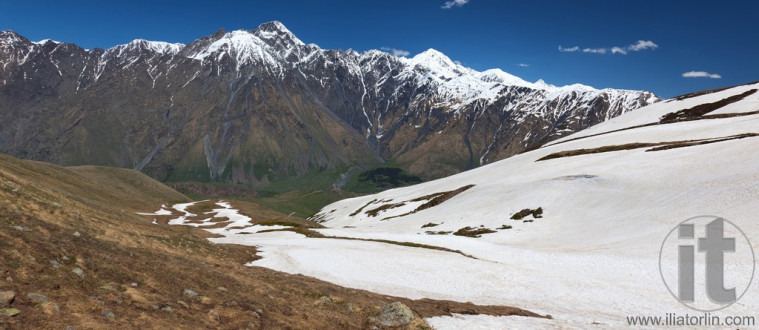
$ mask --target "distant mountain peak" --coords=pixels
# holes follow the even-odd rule
[[[27,39],[15,32],[10,30],[3,30],[1,31],[0,32],[0,44],[4,44],[8,45],[9,44],[28,43],[29,41]]]
[[[286,43],[292,43],[296,45],[301,46],[305,45],[302,41],[295,36],[290,30],[285,27],[285,25],[278,21],[272,21],[265,23],[261,24],[253,33],[258,37],[264,40],[280,40]]]
[[[135,39],[127,44],[121,45],[114,47],[123,47],[129,49],[133,49],[146,50],[158,53],[165,54],[169,53],[174,54],[178,53],[185,45],[181,43],[171,43],[159,41],[151,41],[143,39]]]

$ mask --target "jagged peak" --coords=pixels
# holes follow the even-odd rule
[[[411,58],[412,61],[419,62],[430,62],[434,61],[434,62],[450,64],[452,66],[456,64],[447,56],[441,52],[432,48],[427,50],[418,54]]]
[[[272,21],[261,24],[257,29],[253,31],[253,34],[262,39],[267,40],[276,39],[281,40],[285,42],[290,42],[301,46],[305,45],[302,41],[295,36],[285,25],[278,21]]]
[[[11,30],[4,30],[0,31],[0,43],[5,44],[24,43],[28,43],[29,41],[25,38],[19,34]]]
[[[484,81],[489,82],[497,82],[509,85],[523,86],[534,87],[533,84],[529,83],[522,79],[516,76],[506,72],[498,68],[493,69],[489,69],[479,73],[479,78]]]
[[[141,49],[150,50],[157,53],[165,54],[169,53],[174,54],[178,53],[185,45],[181,43],[171,43],[159,41],[151,41],[143,39],[136,39],[126,44],[120,45],[111,48],[114,49],[120,48],[135,49]]]
[[[50,39],[45,39],[32,43],[39,45],[44,45],[50,43],[56,44],[61,44],[61,42],[59,41],[54,40]]]

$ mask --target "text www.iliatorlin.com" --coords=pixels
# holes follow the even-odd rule
[[[755,326],[755,316],[723,316],[711,315],[711,313],[704,313],[699,315],[685,314],[667,313],[663,316],[628,316],[627,321],[628,325],[648,326]]]

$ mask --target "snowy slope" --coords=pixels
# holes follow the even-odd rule
[[[386,191],[379,194],[340,201],[326,207],[315,218],[330,228],[321,232],[333,235],[408,241],[457,249],[481,259],[477,262],[454,255],[444,257],[429,251],[426,258],[404,253],[386,257],[386,249],[367,251],[301,251],[297,248],[264,247],[266,258],[253,263],[281,270],[314,275],[342,284],[416,297],[427,296],[487,303],[513,304],[557,317],[543,325],[568,324],[585,328],[596,322],[604,325],[623,326],[627,315],[657,314],[662,311],[687,312],[663,287],[657,267],[658,250],[666,234],[679,222],[696,215],[717,214],[736,223],[753,241],[755,251],[759,245],[759,225],[753,217],[759,210],[759,156],[754,151],[759,144],[759,136],[715,143],[650,152],[643,148],[536,161],[554,152],[639,142],[665,142],[719,138],[748,133],[759,133],[759,114],[661,124],[614,132],[620,129],[657,122],[665,114],[713,102],[759,88],[758,83],[677,101],[662,102],[619,117],[536,150],[450,177],[410,187]],[[367,211],[440,192],[453,190],[470,184],[474,186],[437,206],[408,215],[405,206],[382,210],[375,216],[368,215]],[[504,224],[514,228],[476,238],[425,234],[425,230],[454,231],[466,226],[496,229]],[[710,114],[758,112],[759,94],[753,93]],[[722,311],[727,314],[748,314],[759,307],[759,299],[755,284],[741,302]],[[544,217],[527,223],[509,219],[517,210],[543,207]],[[342,264],[360,263],[361,272],[342,271]],[[317,256],[331,261],[315,266],[307,260]],[[395,268],[373,265],[393,257]],[[360,275],[376,272],[378,279],[366,279]],[[422,229],[427,222],[441,225]],[[733,267],[752,267],[743,263]]]
[[[327,206],[313,218],[329,228],[318,230],[325,235],[421,243],[456,250],[460,253],[366,241],[305,237],[292,231],[244,234],[229,226],[213,231],[225,237],[210,239],[215,242],[258,246],[262,258],[249,264],[292,273],[308,275],[344,286],[411,298],[430,298],[514,306],[555,317],[550,320],[529,318],[458,315],[427,319],[436,328],[625,328],[627,316],[662,315],[666,312],[684,314],[693,312],[676,301],[663,286],[658,267],[659,249],[666,235],[681,221],[698,215],[717,214],[742,227],[755,250],[759,250],[759,226],[754,217],[759,211],[759,155],[755,152],[759,137],[759,109],[759,83],[680,100],[671,100],[647,107],[539,149],[443,179],[338,202]],[[673,148],[651,152],[652,146],[540,160],[546,156],[566,151],[623,145],[633,143],[655,143]],[[711,315],[752,315],[759,307],[759,296],[755,283],[738,303]],[[673,123],[661,123],[662,116],[732,98],[733,102],[713,107],[711,112]],[[496,230],[477,238],[449,234],[466,226]],[[543,209],[542,217],[526,216],[531,222],[511,220],[511,216],[524,208]],[[750,272],[753,265],[726,259],[728,268]],[[682,141],[714,142],[689,146],[681,145]],[[498,229],[509,224],[511,229]]]

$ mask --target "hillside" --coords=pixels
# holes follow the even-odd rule
[[[445,301],[404,299],[341,287],[300,275],[290,275],[262,268],[242,266],[257,258],[258,251],[251,247],[212,244],[205,239],[214,236],[203,231],[151,222],[156,218],[136,214],[149,206],[191,201],[186,197],[135,170],[94,167],[66,168],[50,164],[16,159],[0,154],[0,297],[0,329],[61,328],[72,326],[77,329],[182,328],[256,329],[261,328],[365,328],[378,324],[372,318],[381,315],[381,308],[396,300],[409,306],[414,320],[408,328],[418,328],[426,324],[419,318],[448,314],[455,311],[499,315],[535,315],[526,311],[508,307],[482,306]],[[278,213],[241,201],[233,201],[235,206],[258,221],[271,221],[284,217]],[[10,306],[6,306],[8,292],[12,293]]]
[[[453,176],[408,187],[388,190],[377,194],[343,200],[327,206],[312,219],[327,227],[298,233],[285,231],[243,235],[233,231],[222,231],[224,238],[212,238],[214,242],[261,246],[263,258],[250,264],[292,273],[304,274],[349,287],[411,298],[432,298],[488,304],[509,304],[554,316],[553,320],[461,315],[427,319],[431,325],[443,328],[488,324],[492,327],[553,327],[602,328],[627,326],[626,316],[692,312],[672,297],[661,282],[658,253],[667,234],[680,222],[698,215],[719,215],[739,226],[748,238],[759,237],[759,226],[753,217],[759,210],[759,156],[755,151],[759,137],[759,82],[726,89],[696,93],[660,102],[542,146],[538,149]],[[712,315],[751,315],[759,306],[757,294],[747,295],[738,303]],[[738,263],[728,258],[728,269],[751,272],[753,263]],[[676,266],[676,257],[668,256],[663,260]],[[403,242],[396,246],[384,246],[379,242]],[[335,241],[329,237],[354,238]],[[755,251],[759,246],[754,239],[752,246]],[[421,250],[410,246],[427,246]]]
[[[650,92],[594,88],[583,85],[554,86],[541,81],[530,83],[498,69],[479,72],[456,63],[433,48],[408,59],[377,51],[330,50],[302,42],[280,22],[268,22],[253,30],[221,31],[186,45],[140,40],[106,49],[84,49],[74,44],[47,40],[35,43],[12,31],[0,31],[0,151],[22,158],[45,161],[63,165],[101,165],[137,169],[161,181],[220,182],[260,187],[297,178],[322,177],[326,183],[310,180],[316,189],[342,184],[341,175],[388,162],[426,180],[456,173],[504,158],[660,100]]]

